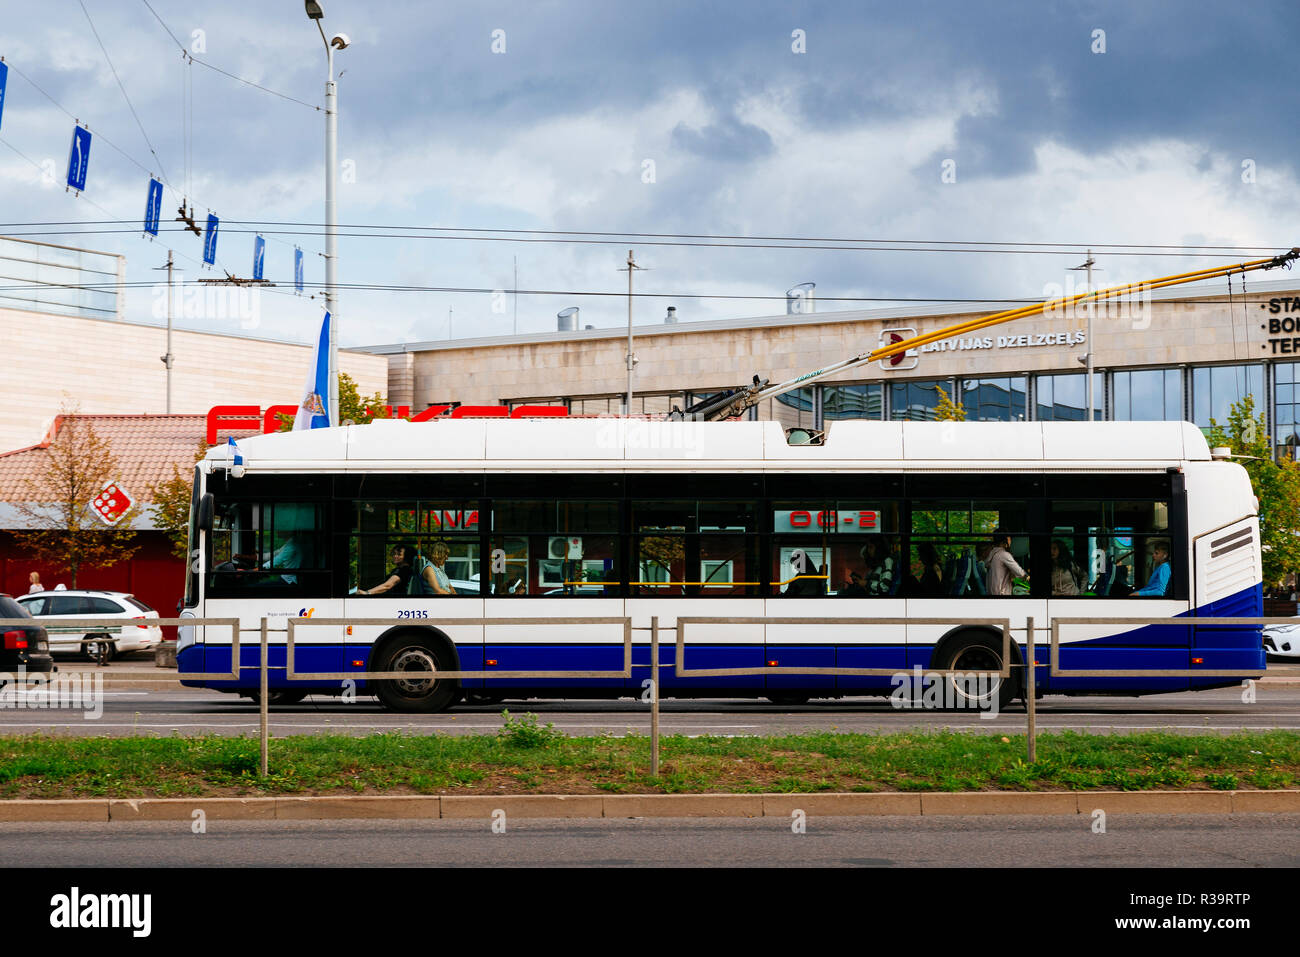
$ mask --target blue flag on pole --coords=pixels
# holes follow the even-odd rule
[[[299,248],[295,248],[295,264],[294,268],[295,282],[295,290],[299,293],[303,292],[304,283],[303,251]]]
[[[329,427],[329,347],[331,314],[326,312],[313,350],[312,361],[304,387],[303,397],[296,415],[293,431]]]
[[[67,178],[67,186],[79,192],[84,191],[85,187],[88,167],[88,159],[92,136],[89,130],[78,125],[74,129],[70,150]]]
[[[162,183],[151,177],[149,184],[144,225],[145,232],[156,237],[158,234],[163,191]]]
[[[229,462],[234,465],[243,465],[243,460],[242,453],[239,448],[233,437],[228,437],[227,453]]]
[[[266,243],[265,239],[259,235],[255,235],[253,270],[253,279],[257,281],[262,281],[264,277],[264,263]]]
[[[2,121],[4,100],[7,81],[8,66],[2,61],[0,61],[0,121]]]
[[[215,264],[216,249],[219,224],[217,215],[209,213],[204,237],[203,262],[209,265]]]

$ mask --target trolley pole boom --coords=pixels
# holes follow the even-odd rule
[[[686,409],[683,417],[692,416],[708,421],[737,417],[764,400],[824,379],[846,370],[906,352],[921,346],[1019,319],[1067,308],[1090,300],[1097,301],[1208,279],[1290,265],[1300,257],[1300,246],[1278,256],[1192,271],[1141,282],[1120,285],[1014,308],[962,322],[876,348],[777,384],[769,385],[769,381],[755,376],[752,384],[702,401]]]

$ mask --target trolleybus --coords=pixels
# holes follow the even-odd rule
[[[1010,620],[1012,665],[1024,664],[1027,620],[1035,622],[1037,688],[1043,694],[1141,694],[1213,688],[1238,683],[1243,670],[1263,674],[1265,659],[1259,626],[1197,625],[1203,617],[1259,617],[1263,608],[1257,504],[1244,468],[1213,457],[1201,432],[1188,422],[963,423],[835,421],[817,443],[772,421],[686,422],[550,418],[400,421],[250,437],[209,451],[195,473],[184,616],[237,619],[252,633],[270,619],[270,688],[280,702],[352,688],[400,711],[438,711],[463,700],[639,696],[649,672],[651,616],[664,628],[660,693],[666,697],[765,697],[781,703],[892,692],[890,677],[788,673],[787,669],[1001,669],[1002,634],[989,620]],[[245,635],[237,680],[232,680],[230,629],[182,627],[177,662],[189,685],[253,696],[259,686],[259,647]],[[1053,619],[1166,618],[1173,624],[1078,623],[1060,632],[1060,673],[1049,675],[1045,646]],[[631,618],[633,630],[631,677],[549,678],[544,673],[624,669],[623,626],[573,620]],[[685,669],[746,669],[750,674],[702,677],[676,673],[677,619],[701,617],[682,633]],[[309,675],[360,673],[409,670],[410,680],[314,680]],[[284,619],[295,618],[295,681],[286,680]],[[1190,671],[1190,675],[1071,676],[1071,670]],[[993,690],[1002,705],[1022,694],[1023,668]],[[313,626],[311,619],[385,620],[384,624]],[[439,679],[439,671],[484,671],[485,678]],[[492,678],[493,672],[539,672],[535,677]]]

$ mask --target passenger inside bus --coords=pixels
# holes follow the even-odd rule
[[[1133,592],[1134,595],[1145,596],[1163,597],[1168,589],[1171,573],[1171,569],[1169,561],[1169,546],[1164,541],[1157,541],[1152,545],[1154,567],[1147,585]]]
[[[358,588],[356,594],[367,596],[377,595],[395,591],[396,594],[406,595],[413,575],[412,559],[415,553],[408,544],[396,544],[392,548],[390,557],[394,567],[385,581],[368,589]]]

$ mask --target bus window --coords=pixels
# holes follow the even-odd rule
[[[814,597],[833,595],[844,597],[880,597],[900,594],[903,577],[897,524],[897,502],[827,501],[778,501],[773,504],[774,540],[771,594],[793,597]]]
[[[1107,597],[1111,598],[1133,596],[1175,597],[1172,575],[1168,502],[1162,501],[1054,501],[1051,506],[1052,596]],[[1157,561],[1157,551],[1162,551],[1164,562]]]
[[[479,594],[479,503],[460,500],[434,501],[401,501],[363,500],[356,503],[349,549],[351,586],[358,594],[388,597],[447,597]]]
[[[911,513],[911,542],[903,593],[911,597],[981,597],[1002,588],[1001,597],[1029,595],[1030,544],[1028,506],[1023,502],[1011,502],[961,499],[955,500],[914,502]],[[1009,564],[1000,543],[1009,540]]]
[[[491,503],[490,592],[493,597],[615,596],[620,593],[618,553],[619,503],[599,500],[520,500],[496,499]]]
[[[210,579],[214,597],[233,597],[250,591],[302,595],[327,594],[329,589],[325,563],[323,505],[318,503],[290,502],[266,503],[230,500],[217,502],[209,563]]]

